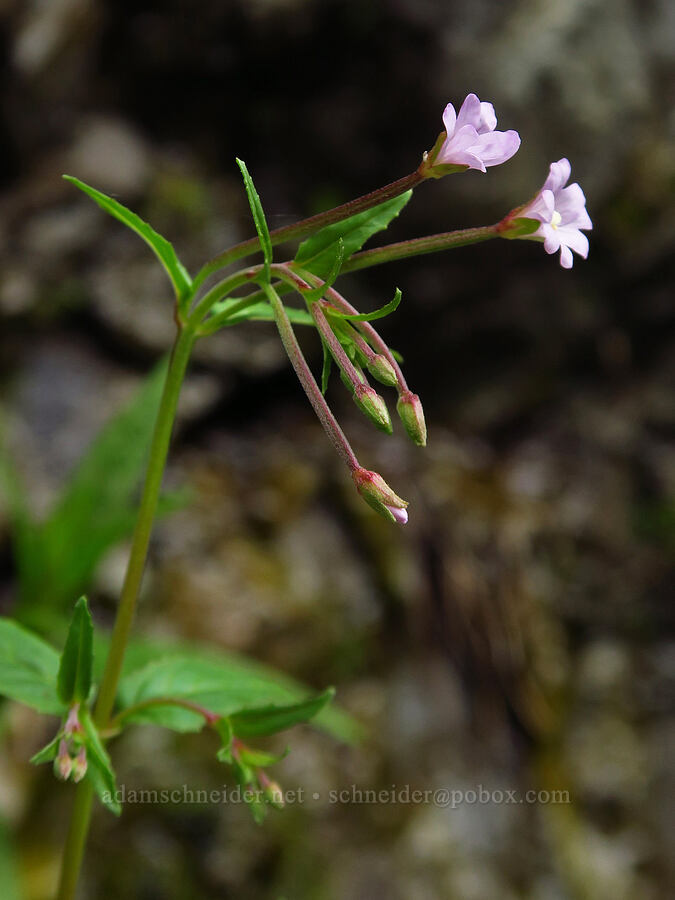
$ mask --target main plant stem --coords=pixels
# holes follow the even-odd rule
[[[130,554],[105,668],[94,713],[94,721],[100,730],[106,728],[114,705],[117,689],[144,571],[152,527],[154,521],[181,387],[195,338],[194,328],[180,325],[173,348],[155,425],[144,486],[133,536]],[[90,821],[93,793],[91,781],[87,778],[77,786],[74,804],[64,852],[59,890],[56,900],[72,900],[75,894]]]

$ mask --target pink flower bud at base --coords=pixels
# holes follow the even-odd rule
[[[73,767],[73,761],[69,753],[66,741],[62,739],[59,744],[58,754],[54,760],[54,774],[59,779],[65,781],[70,777]]]
[[[425,447],[427,439],[427,432],[424,414],[421,402],[419,396],[409,391],[406,391],[401,394],[397,403],[397,411],[407,433],[413,442],[419,446]]]
[[[76,783],[80,782],[85,775],[87,770],[87,765],[86,748],[82,746],[74,760],[72,762],[72,780]]]
[[[387,407],[383,398],[372,388],[366,385],[359,384],[355,386],[353,397],[357,405],[371,420],[378,428],[388,434],[392,434],[393,428]]]
[[[263,771],[259,770],[257,774],[259,783],[268,802],[277,809],[281,809],[285,806],[283,793],[278,783],[270,779]]]
[[[82,731],[82,727],[79,721],[79,703],[75,703],[69,710],[65,725],[64,726],[64,734],[69,737]]]
[[[394,386],[398,384],[398,379],[395,370],[387,358],[381,354],[376,354],[367,362],[367,368],[371,375],[381,383],[387,386]]]
[[[386,518],[399,524],[404,524],[408,522],[407,502],[403,500],[392,490],[378,473],[361,468],[353,470],[352,476],[358,492],[369,505],[377,512]]]

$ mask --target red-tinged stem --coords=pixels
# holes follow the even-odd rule
[[[211,726],[221,718],[220,714],[215,713],[201,705],[181,698],[163,697],[154,697],[138,703],[124,709],[110,720],[109,727],[111,731],[119,728],[125,720],[146,709],[158,706],[173,706],[182,708],[195,713],[203,717],[207,725]]]
[[[269,284],[263,284],[262,288],[272,307],[276,323],[282,342],[298,378],[323,427],[338,453],[350,470],[354,471],[359,468],[359,463],[347,439],[328,406],[314,378],[302,352],[281,300],[275,289]]]

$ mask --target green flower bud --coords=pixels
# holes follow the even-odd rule
[[[385,401],[374,389],[366,385],[356,385],[353,397],[357,405],[371,420],[379,429],[391,435],[393,430],[391,421]]]
[[[397,411],[408,435],[415,444],[422,447],[426,446],[427,432],[423,409],[419,396],[409,391],[406,391],[401,394],[397,403]]]
[[[395,386],[398,382],[397,376],[393,367],[387,358],[381,354],[374,354],[367,363],[367,367],[372,376],[381,383],[388,386]]]

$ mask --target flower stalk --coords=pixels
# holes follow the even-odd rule
[[[267,283],[261,286],[272,307],[277,327],[283,344],[291,363],[302,386],[317,416],[338,454],[352,472],[359,467],[359,463],[347,439],[327,404],[313,376],[300,347],[279,295],[272,285]]]
[[[350,257],[342,266],[341,274],[393,261],[478,243],[500,236],[498,232],[498,224],[493,225],[457,230],[389,244],[382,247],[359,252]]]

